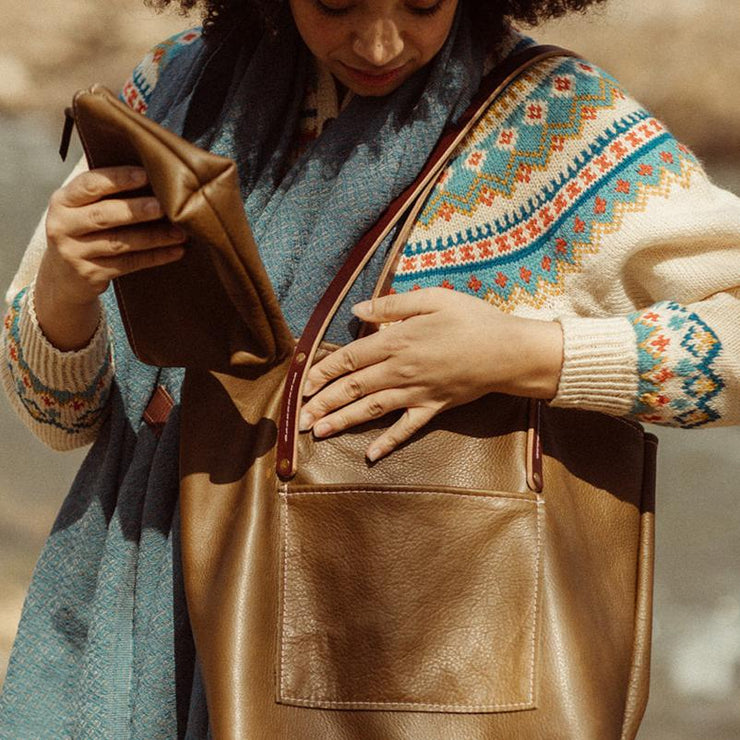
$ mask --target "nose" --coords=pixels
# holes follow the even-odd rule
[[[383,67],[402,54],[404,43],[396,23],[389,19],[378,19],[367,25],[356,37],[353,43],[353,52],[374,66]]]

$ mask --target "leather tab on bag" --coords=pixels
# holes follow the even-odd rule
[[[145,410],[142,418],[152,430],[158,438],[161,434],[163,429],[175,404],[174,400],[164,386],[158,384]]]
[[[527,440],[527,484],[531,491],[538,493],[542,493],[544,487],[543,468],[543,454],[541,432],[542,400],[536,399],[531,399],[529,405],[529,418]]]

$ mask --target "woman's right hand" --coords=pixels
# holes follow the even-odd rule
[[[99,298],[114,277],[179,260],[183,255],[186,236],[182,230],[166,221],[160,204],[155,197],[134,197],[129,194],[147,185],[146,171],[137,167],[111,167],[82,173],[51,195],[46,222],[47,247],[36,279],[35,304],[39,324],[51,343],[63,350],[78,349],[86,345],[94,333],[99,319]]]
[[[126,193],[143,187],[147,182],[146,170],[136,167],[115,167],[83,172],[51,196],[46,222],[48,257],[58,297],[71,304],[92,303],[107,288],[111,278],[177,260],[183,255],[185,236],[181,229],[161,220],[164,214],[155,197],[127,197]]]

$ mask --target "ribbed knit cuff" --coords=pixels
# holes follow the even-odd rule
[[[107,411],[107,401],[112,383],[113,369],[112,353],[105,319],[102,312],[97,330],[88,346],[79,351],[63,352],[54,347],[44,335],[38,323],[33,302],[33,285],[17,295],[9,307],[3,323],[3,332],[0,344],[0,384],[4,390],[12,407],[29,430],[48,446],[56,450],[71,450],[93,442]]]
[[[637,357],[636,340],[633,328],[626,317],[593,318],[569,317],[557,318],[563,329],[564,351],[563,365],[557,394],[551,402],[553,406],[582,408],[620,416],[625,415],[633,409],[638,390]]]
[[[87,346],[77,351],[62,351],[52,345],[43,333],[36,315],[34,297],[35,284],[33,282],[24,297],[19,320],[19,342],[23,349],[24,360],[30,371],[44,386],[76,393],[85,391],[99,374],[107,358],[109,349],[109,337],[107,321],[102,306],[96,331]]]

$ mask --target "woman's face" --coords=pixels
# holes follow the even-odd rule
[[[395,90],[411,75],[429,62],[442,47],[449,33],[459,0],[290,0],[291,10],[300,34],[310,50],[319,61],[323,62],[340,82],[355,93],[364,96],[383,96]]]

